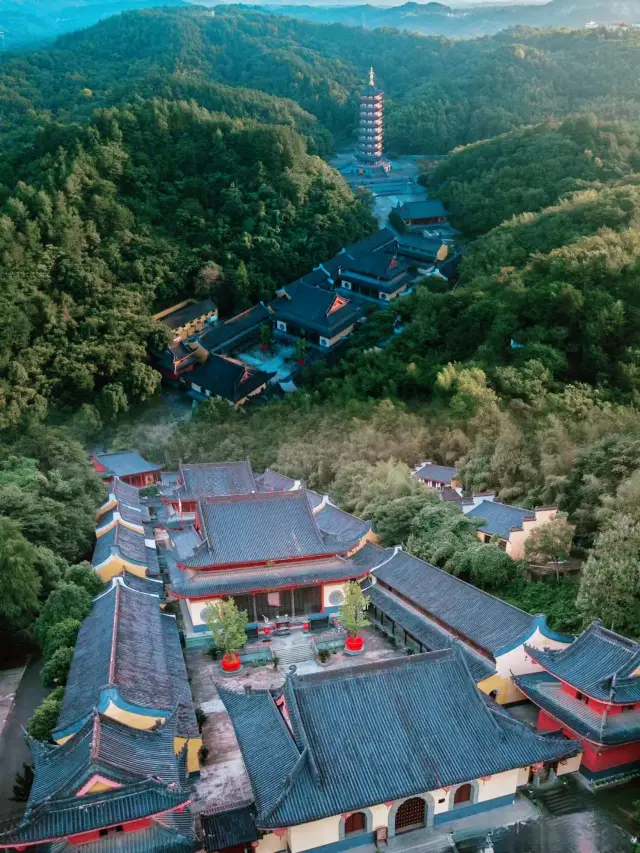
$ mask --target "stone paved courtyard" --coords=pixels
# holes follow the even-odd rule
[[[194,792],[194,813],[205,812],[235,805],[240,801],[253,799],[250,784],[231,723],[216,690],[216,682],[230,689],[241,691],[247,684],[256,689],[277,688],[283,684],[287,668],[274,669],[272,664],[258,667],[247,666],[237,675],[229,677],[221,674],[219,664],[201,649],[190,649],[185,654],[194,702],[209,716],[203,728],[203,742],[209,751]],[[354,658],[339,652],[332,654],[326,666],[320,666],[311,662],[300,665],[300,672],[335,670],[404,656],[404,650],[395,648],[374,629],[368,628],[362,632],[365,637],[365,653]]]

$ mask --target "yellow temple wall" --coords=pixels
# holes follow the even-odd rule
[[[494,690],[498,690],[497,700],[498,704],[509,704],[514,702],[523,701],[525,697],[513,682],[512,675],[517,676],[542,671],[542,667],[534,663],[524,648],[524,644],[537,648],[546,648],[559,649],[567,647],[568,643],[547,637],[537,626],[535,631],[521,644],[514,649],[496,657],[496,673],[488,678],[478,683],[478,687],[485,693],[489,694]]]
[[[257,853],[278,853],[287,849],[287,839],[288,833],[280,837],[274,833],[271,833],[266,835],[258,841],[256,849]]]
[[[201,737],[187,738],[177,736],[174,740],[174,750],[177,755],[181,751],[187,742],[187,769],[189,774],[197,772],[200,768],[198,753],[202,746],[203,742]]]
[[[165,716],[155,716],[140,714],[130,711],[122,709],[111,700],[110,701],[104,713],[107,716],[132,728],[143,730],[149,729],[153,727],[157,721],[164,722]]]
[[[287,832],[288,846],[291,853],[298,853],[340,841],[340,828],[342,815],[337,815],[302,825],[289,827]],[[472,780],[477,784],[477,797],[474,802],[480,803],[514,795],[518,787],[527,783],[529,774],[529,766],[496,774],[487,779]],[[428,796],[429,806],[435,816],[452,810],[452,801],[457,785],[447,789],[440,789],[422,793]],[[371,831],[389,826],[390,815],[393,805],[379,804],[364,810],[371,813],[372,822]],[[269,847],[263,847],[261,842],[258,846],[259,853],[274,853],[285,848],[285,838],[281,839],[276,836],[269,836],[278,840],[271,842]],[[563,774],[573,770],[563,768]]]
[[[121,574],[126,570],[139,577],[146,577],[146,567],[129,562],[117,556],[114,556],[96,568],[97,573],[104,582],[108,582],[114,577]]]

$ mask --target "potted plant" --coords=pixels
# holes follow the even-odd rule
[[[260,326],[261,349],[265,351],[269,349],[272,339],[272,330],[270,324],[265,323]]]
[[[241,668],[241,661],[238,655],[238,649],[242,648],[247,642],[247,636],[245,630],[248,620],[247,611],[239,611],[234,601],[230,598],[216,601],[203,613],[206,623],[210,629],[215,646],[225,652],[219,665],[224,673],[237,673]]]
[[[305,356],[307,348],[307,342],[305,338],[301,337],[296,340],[295,347],[295,353],[297,364],[301,366],[305,364]]]
[[[350,655],[359,654],[364,651],[364,638],[359,634],[360,630],[369,624],[365,614],[368,604],[368,600],[357,582],[351,581],[345,585],[343,602],[340,606],[340,612],[339,621],[348,634],[345,644],[345,653]]]

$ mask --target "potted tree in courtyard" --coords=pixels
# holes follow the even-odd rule
[[[301,337],[296,340],[295,347],[295,354],[296,360],[298,365],[303,365],[305,362],[305,356],[307,348],[307,341],[305,337]]]
[[[362,653],[364,649],[364,638],[359,634],[360,630],[369,624],[365,614],[368,604],[368,598],[364,595],[360,586],[357,582],[351,581],[344,587],[344,598],[339,610],[339,621],[348,634],[345,644],[345,653],[350,655]]]
[[[272,339],[272,333],[271,324],[265,323],[260,326],[261,349],[265,351],[269,349]]]
[[[206,609],[204,616],[206,623],[211,631],[213,641],[216,647],[224,652],[220,665],[223,672],[230,673],[238,672],[242,665],[237,651],[246,644],[247,640],[245,629],[248,622],[248,616],[246,611],[239,611],[232,598],[216,601]]]

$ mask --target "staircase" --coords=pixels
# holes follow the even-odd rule
[[[534,798],[537,805],[541,806],[550,815],[554,817],[568,815],[585,809],[586,802],[589,798],[585,794],[575,783],[566,783],[564,784],[556,785],[548,789],[535,793]]]
[[[309,638],[305,636],[295,637],[295,641],[284,644],[274,642],[272,645],[272,655],[279,657],[279,665],[285,671],[290,665],[300,663],[304,661],[312,660],[314,656],[313,646]]]

